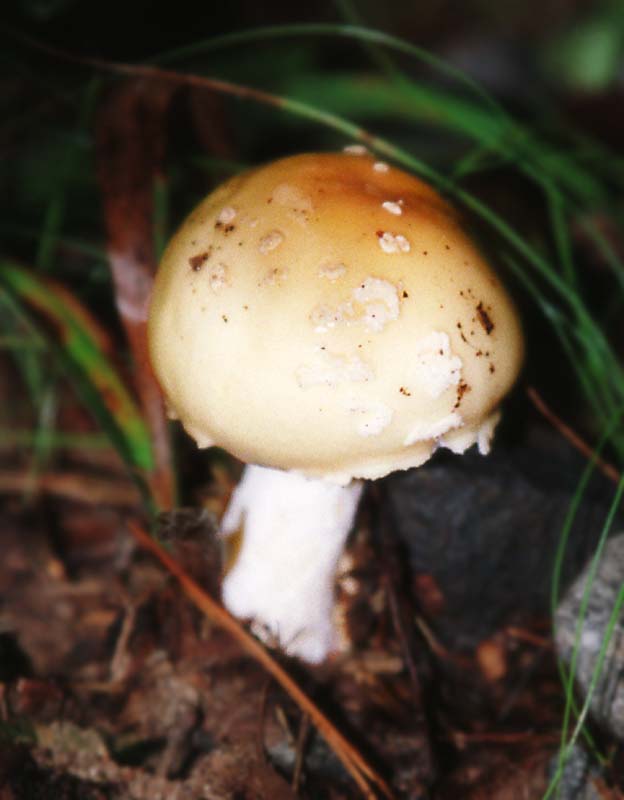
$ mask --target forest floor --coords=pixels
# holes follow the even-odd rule
[[[0,642],[0,797],[4,800],[43,798],[178,800],[182,798],[348,798],[362,795],[334,752],[294,701],[240,645],[190,601],[177,582],[132,536],[127,522],[137,517],[133,486],[112,458],[96,464],[72,463],[71,455],[29,495],[8,491],[8,468],[3,470]],[[556,541],[555,519],[569,500],[563,488],[546,485],[538,474],[531,489],[521,475],[527,447],[502,443],[500,456],[458,467],[459,459],[438,459],[424,469],[390,479],[365,507],[337,579],[338,617],[352,647],[318,668],[283,662],[299,685],[400,798],[542,798],[558,752],[564,696],[555,657],[545,599],[548,573],[522,558],[504,568],[496,559],[512,560],[514,548],[539,549],[539,539]],[[222,559],[213,524],[230,487],[226,475],[198,495],[198,506],[161,519],[161,538],[182,570],[214,595],[217,591]],[[609,769],[592,775],[596,797],[615,798],[620,753],[603,737],[612,761]],[[464,479],[471,472],[476,513],[455,514],[452,500]],[[427,553],[438,503],[445,504],[450,519],[439,527],[444,544]],[[593,517],[602,510],[599,488],[581,516],[577,542],[582,542]],[[484,546],[488,525],[505,525],[500,510],[517,524],[497,534],[503,550]],[[550,469],[557,472],[557,457],[575,459],[568,445],[550,433],[542,444],[559,450]],[[377,506],[397,508],[394,533],[383,532]],[[419,491],[430,498],[431,520],[411,509],[402,498],[417,502]],[[592,549],[589,541],[572,549],[578,562]],[[455,548],[455,535],[472,538],[471,548]]]

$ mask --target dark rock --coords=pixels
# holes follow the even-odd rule
[[[391,475],[382,485],[390,510],[390,520],[404,549],[417,602],[424,575],[439,595],[434,614],[427,619],[438,635],[452,646],[472,648],[502,626],[531,617],[547,617],[554,560],[564,521],[585,463],[557,433],[537,429],[521,445],[495,440],[493,452],[485,458],[472,450],[461,457],[442,451],[421,468]],[[613,486],[597,475],[586,491],[571,529],[564,568],[563,585],[569,584],[592,553],[604,521]]]
[[[572,748],[565,763],[555,796],[561,800],[600,800],[604,796],[595,785],[594,778],[598,777],[597,770],[591,766],[590,758],[582,747],[576,744]],[[550,768],[551,778],[555,775],[559,765],[559,756],[557,755],[550,761]]]
[[[575,678],[585,698],[588,691],[603,643],[609,621],[624,581],[624,533],[607,541],[593,581],[580,637],[576,663]],[[621,613],[608,646],[602,668],[591,699],[591,710],[596,719],[611,730],[620,740],[624,739],[624,624]],[[577,627],[586,586],[591,568],[590,562],[568,591],[558,609],[555,620],[557,649],[561,658],[569,665],[573,656]]]

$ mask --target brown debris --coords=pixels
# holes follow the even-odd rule
[[[129,81],[114,91],[99,112],[96,138],[98,171],[102,193],[107,234],[107,247],[118,309],[134,360],[135,386],[151,435],[155,457],[155,466],[150,481],[157,504],[162,508],[171,508],[174,501],[174,485],[168,428],[161,394],[149,365],[146,332],[147,308],[156,262],[153,246],[153,182],[160,178],[165,149],[164,118],[175,90],[172,84],[145,82],[138,79]]]
[[[51,472],[35,475],[29,470],[12,471],[0,470],[0,494],[9,494],[27,492],[42,493],[93,504],[101,504],[114,507],[136,508],[140,501],[140,495],[137,488],[131,481],[115,478],[90,476],[80,472]]]
[[[210,258],[210,251],[206,251],[189,258],[189,264],[193,271],[197,272],[201,270],[206,261]]]
[[[495,682],[500,680],[507,674],[507,660],[504,646],[494,638],[480,643],[476,652],[476,658],[480,669],[487,682]]]
[[[483,302],[479,302],[476,308],[477,313],[479,322],[485,331],[487,335],[491,335],[490,334],[494,328],[494,325],[488,312],[484,306]]]
[[[567,424],[556,415],[549,407],[543,399],[537,389],[533,386],[527,387],[527,395],[536,408],[572,446],[588,458],[594,459],[597,466],[613,483],[618,484],[621,479],[620,472],[611,464],[595,454],[591,447]]]
[[[39,537],[5,536],[5,557],[0,569],[0,585],[5,586],[9,630],[20,630],[19,644],[28,655],[32,676],[21,674],[0,685],[0,707],[10,719],[27,718],[34,724],[40,744],[29,751],[40,781],[54,787],[53,774],[75,782],[86,799],[99,798],[97,792],[132,800],[250,797],[283,798],[329,796],[358,799],[362,793],[347,777],[302,710],[273,683],[262,720],[258,712],[267,674],[225,633],[196,610],[163,571],[136,548],[121,558],[129,544],[119,537],[119,517],[109,517],[111,547],[89,543],[86,521],[66,530],[57,555]],[[434,577],[423,573],[413,585],[417,605],[412,607],[400,575],[400,564],[380,564],[364,527],[355,538],[344,566],[344,580],[355,581],[356,595],[348,594],[350,623],[359,618],[359,647],[322,668],[317,675],[329,707],[349,719],[348,727],[392,776],[392,789],[399,797],[426,796],[433,775],[440,775],[435,798],[513,797],[512,791],[543,776],[524,774],[525,765],[557,749],[558,717],[552,703],[553,679],[549,678],[541,698],[534,679],[528,688],[522,674],[533,676],[544,656],[543,629],[509,627],[467,655],[436,639],[435,610],[444,608],[445,598]],[[190,509],[162,517],[160,534],[181,565],[212,592],[218,591],[219,559],[213,517]],[[434,761],[439,736],[455,751],[456,767]],[[508,718],[501,724],[487,707],[506,705]],[[414,640],[413,608],[432,620],[429,629],[421,617]],[[435,738],[422,719],[434,717]],[[63,675],[62,684],[39,676]],[[263,744],[258,751],[259,725]]]
[[[169,555],[136,523],[132,522],[129,526],[133,534],[142,546],[152,553],[171,574],[176,577],[187,597],[213,621],[233,636],[235,640],[273,676],[291,697],[310,717],[319,731],[330,745],[365,796],[373,798],[373,786],[385,797],[391,798],[393,794],[383,778],[374,770],[357,750],[338,730],[323,713],[307,696],[290,676],[269,654],[261,644],[245,631],[241,624],[203,591]]]
[[[459,408],[465,394],[471,391],[471,387],[463,380],[458,383],[456,394],[456,401],[454,405],[454,409]]]

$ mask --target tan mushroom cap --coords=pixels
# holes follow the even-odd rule
[[[361,154],[305,154],[281,160],[232,179],[207,197],[186,220],[167,248],[155,283],[149,321],[151,360],[170,407],[200,446],[217,444],[244,461],[345,481],[355,477],[374,478],[424,462],[440,444],[459,452],[477,441],[485,452],[497,418],[498,405],[517,377],[524,350],[518,314],[503,286],[459,224],[455,211],[430,187],[411,175]]]

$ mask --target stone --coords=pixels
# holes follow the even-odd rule
[[[624,580],[624,533],[620,533],[607,542],[592,585],[584,623],[580,637],[575,679],[584,697],[586,696],[604,639],[608,623]],[[591,700],[591,711],[597,721],[606,726],[619,740],[624,740],[624,620],[621,614],[609,643],[602,669]],[[591,566],[590,561],[565,595],[557,611],[555,619],[555,635],[558,654],[568,666],[571,662],[581,604]]]

